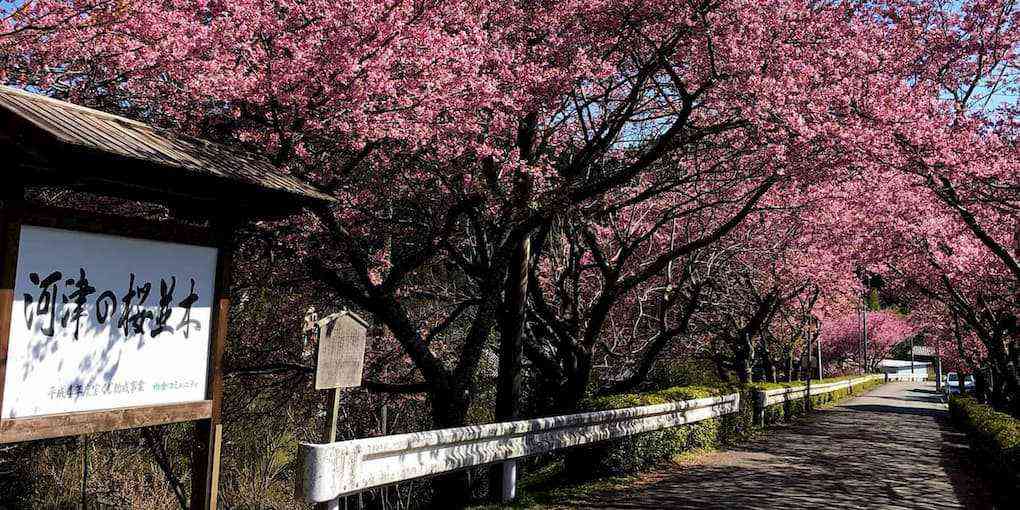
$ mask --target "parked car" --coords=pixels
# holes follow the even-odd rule
[[[960,394],[960,381],[959,374],[955,372],[949,372],[946,377],[946,384],[943,386],[944,390],[947,394]],[[974,379],[972,375],[967,375],[964,380],[964,388],[967,393],[973,392],[975,387],[974,383]]]

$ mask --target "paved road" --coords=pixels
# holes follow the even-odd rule
[[[984,483],[975,472],[965,440],[946,423],[946,408],[933,386],[917,383],[890,383],[833,408],[822,410],[807,420],[771,431],[767,438],[737,448],[710,454],[681,465],[669,464],[644,476],[625,492],[593,495],[590,500],[573,502],[565,508],[669,509],[706,508],[782,509],[793,508],[842,509],[874,508],[905,509],[994,508]]]

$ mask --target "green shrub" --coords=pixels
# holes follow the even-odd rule
[[[766,409],[764,414],[766,425],[784,422],[806,414],[807,408],[805,399],[798,399],[770,406]],[[835,403],[851,396],[865,392],[884,383],[883,379],[873,379],[853,386],[853,392],[843,389],[811,397],[812,406],[817,407]],[[794,382],[770,383],[755,383],[750,386],[756,390],[768,390],[801,386],[805,385],[807,381],[792,381]],[[835,377],[811,381],[812,385],[831,383],[847,379],[846,377]]]
[[[770,383],[768,382],[758,382],[748,385],[753,388],[765,390],[794,387],[806,385],[806,381],[800,380],[795,381]],[[831,383],[859,377],[859,376],[850,377],[844,376],[819,379],[812,379],[811,381],[812,385]],[[863,385],[855,385],[855,388]],[[872,387],[876,385],[873,383]]]
[[[742,391],[740,412],[667,429],[649,432],[572,450],[567,455],[567,474],[576,481],[606,476],[615,476],[635,472],[661,461],[690,451],[713,448],[740,440],[751,432],[753,420],[753,410],[750,392]],[[655,392],[604,396],[588,400],[583,407],[590,412],[660,404],[741,392],[738,387],[705,387],[693,386],[669,388]]]
[[[706,387],[722,387],[728,383],[719,377],[712,360],[705,358],[703,359],[663,360],[656,364],[648,378],[647,389],[654,389],[697,386]]]
[[[765,410],[765,424],[772,424],[791,420],[799,416],[803,416],[808,410],[807,403],[803,398],[769,406]],[[854,386],[853,394],[847,390],[838,390],[824,394],[811,396],[811,406],[816,407],[828,405],[865,392],[883,384],[883,379],[875,378]],[[783,388],[793,388],[806,385],[806,380],[795,380],[788,382],[755,382],[750,388],[762,391]],[[822,379],[811,379],[811,385],[822,385],[839,380],[845,380],[849,377],[827,377]]]
[[[1000,490],[1011,495],[1020,495],[1020,420],[1002,412],[998,412],[989,406],[980,403],[973,398],[954,395],[949,400],[950,417],[956,426],[966,433],[976,452],[988,469],[988,473],[997,478]]]
[[[660,404],[721,395],[728,393],[722,388],[718,388],[694,386],[674,387],[652,392],[610,395],[588,399],[581,406],[588,411],[599,411]]]
[[[757,391],[764,389],[799,386],[802,380],[789,383],[757,383],[743,387],[733,386],[707,387],[703,386],[674,387],[652,392],[612,395],[589,399],[581,407],[588,411],[599,411],[660,404],[734,393],[740,393],[741,404],[739,412],[686,425],[636,435],[570,450],[566,457],[566,475],[575,480],[586,480],[594,478],[629,474],[687,452],[704,449],[710,449],[744,440],[760,428],[755,425],[754,416]],[[805,401],[801,399],[766,408],[766,424],[789,420],[806,412]],[[850,395],[848,390],[839,390],[828,394],[812,396],[812,402],[815,407],[841,400]],[[882,383],[881,379],[854,386],[854,393],[858,394]],[[815,384],[839,381],[846,378],[831,378],[811,382]]]

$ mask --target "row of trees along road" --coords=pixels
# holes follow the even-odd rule
[[[279,166],[337,196],[341,205],[249,227],[243,234],[251,285],[240,293],[294,305],[343,301],[376,323],[368,391],[426,397],[433,427],[459,426],[492,414],[490,371],[496,357],[505,370],[494,417],[568,412],[590,395],[641,389],[663,365],[703,359],[717,377],[738,382],[799,376],[805,340],[820,338],[832,359],[853,360],[859,348],[847,333],[860,305],[862,270],[882,275],[901,310],[890,314],[886,343],[901,334],[923,332],[963,370],[991,369],[994,381],[987,398],[1020,415],[1020,350],[1017,327],[1020,244],[1016,85],[1018,12],[1007,0],[842,2],[795,0],[404,1],[63,2],[46,0],[10,3],[0,24],[0,80],[261,153]],[[300,320],[266,328],[261,309],[242,299],[227,356],[235,377],[307,377],[308,366],[268,342],[295,343]],[[523,411],[506,398],[523,385]],[[832,372],[858,369],[851,362],[831,365]]]

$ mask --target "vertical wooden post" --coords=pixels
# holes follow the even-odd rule
[[[193,464],[191,506],[191,510],[211,510],[217,508],[220,459],[222,441],[221,408],[223,388],[222,373],[222,357],[226,341],[231,295],[231,277],[233,246],[232,231],[233,223],[225,221],[213,224],[219,246],[217,259],[216,278],[211,325],[207,396],[212,402],[211,419],[196,422],[195,431],[197,446],[193,454]]]
[[[24,186],[19,183],[12,183],[0,193],[0,200],[4,200],[4,209],[0,211],[0,406],[2,406],[6,373],[6,368],[16,277],[16,271],[21,229],[21,212],[24,205]]]
[[[331,443],[336,442],[336,435],[339,423],[339,409],[341,392],[339,388],[332,388],[327,390],[327,401],[328,411],[327,424],[323,436],[324,443]]]
[[[82,465],[81,488],[81,506],[82,510],[88,510],[88,495],[87,486],[89,475],[89,464],[90,460],[89,455],[89,435],[82,435]]]

